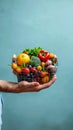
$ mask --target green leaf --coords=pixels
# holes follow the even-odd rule
[[[28,55],[31,56],[38,56],[38,53],[41,52],[39,51],[43,49],[40,47],[36,47],[32,49],[27,48],[26,50],[25,48],[23,52],[28,52]]]

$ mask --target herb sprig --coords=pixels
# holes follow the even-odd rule
[[[27,48],[26,50],[25,48],[23,52],[27,52],[29,56],[34,56],[32,55],[37,56],[38,56],[38,53],[43,49],[40,47],[36,47],[32,49]]]

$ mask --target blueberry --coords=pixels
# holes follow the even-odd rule
[[[29,65],[29,68],[32,68],[32,65]]]
[[[26,64],[27,67],[29,67],[29,64]]]
[[[40,76],[40,72],[42,71],[38,71],[38,76]]]
[[[30,74],[25,75],[29,78],[30,76]]]
[[[37,74],[36,72],[35,77],[38,77],[38,73]]]
[[[34,74],[32,73],[30,73],[30,77],[33,78],[34,78]]]

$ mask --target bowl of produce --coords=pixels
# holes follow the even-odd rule
[[[33,82],[36,81],[40,83],[41,84],[45,83],[50,81],[50,80],[53,76],[53,74],[49,71],[47,71],[46,67],[46,63],[48,60],[52,61],[52,65],[56,67],[57,67],[58,61],[58,59],[56,55],[43,49],[40,47],[35,47],[37,48],[33,48],[31,49],[29,48],[25,49],[20,53],[16,56],[17,55],[13,55],[12,60],[11,67],[14,73],[15,74],[16,74],[18,82],[23,81]]]

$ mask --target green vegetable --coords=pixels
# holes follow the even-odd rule
[[[38,53],[43,49],[39,47],[35,47],[37,48],[29,49],[29,48],[24,50],[23,52],[28,52],[26,53],[30,56],[34,56],[32,55],[37,56],[38,56]]]
[[[33,57],[32,55],[31,60],[29,64],[30,64],[35,67],[39,66],[41,63],[40,59],[38,57],[34,56]]]

